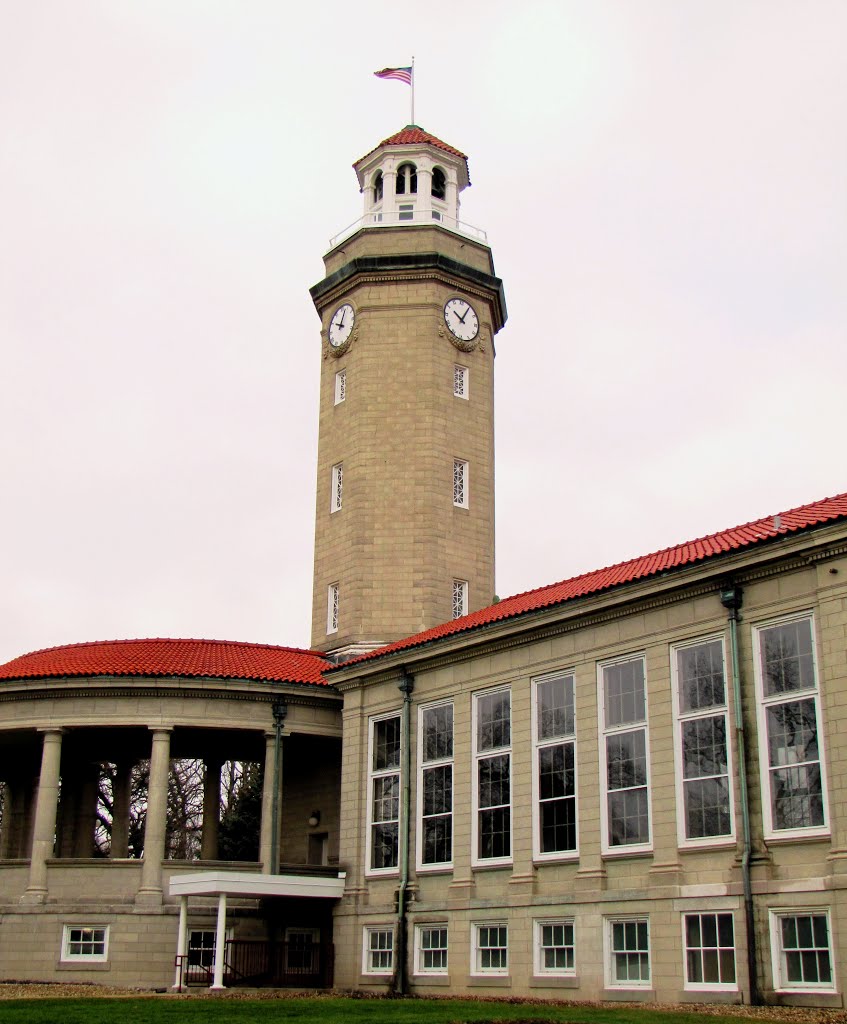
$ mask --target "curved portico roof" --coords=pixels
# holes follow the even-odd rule
[[[321,685],[328,685],[321,672],[330,664],[324,656],[315,651],[261,644],[211,640],[159,638],[92,642],[55,647],[23,655],[0,666],[0,680],[95,676],[193,677],[251,680]]]

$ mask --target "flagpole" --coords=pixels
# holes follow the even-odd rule
[[[415,125],[414,102],[415,78],[414,73],[414,55],[412,58],[411,88],[411,125]]]

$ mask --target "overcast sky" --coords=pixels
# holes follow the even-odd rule
[[[487,231],[510,317],[496,342],[497,589],[501,597],[846,490],[847,248],[847,5],[841,0],[537,0],[409,4],[364,0],[296,5],[277,0],[5,0],[0,11],[0,344],[4,379],[0,407],[0,662],[30,650],[69,642],[147,636],[207,637],[309,646],[320,334],[308,287],[321,279],[328,239],[362,213],[352,162],[409,121],[409,89],[372,72],[417,58],[416,122],[469,155],[472,185],[463,195],[462,219]]]

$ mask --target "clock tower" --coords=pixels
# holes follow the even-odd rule
[[[312,647],[347,658],[491,604],[494,597],[494,454],[493,399],[494,336],[506,322],[505,298],[484,233],[460,221],[460,192],[469,185],[467,156],[416,126],[407,126],[353,164],[364,199],[364,216],[334,239],[324,259],[326,275],[310,292],[321,320],[321,377],[312,630]]]

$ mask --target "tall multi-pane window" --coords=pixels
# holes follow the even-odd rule
[[[712,988],[723,986],[736,988],[734,922],[732,913],[709,913],[684,914],[684,933],[686,976],[686,988]]]
[[[605,821],[604,848],[610,850],[629,848],[648,848],[650,843],[650,824],[646,687],[644,658],[640,656],[602,665],[599,670],[601,721],[602,770],[605,795],[604,813]]]
[[[774,985],[777,990],[799,990],[803,991],[830,990],[835,988],[828,910],[777,912],[771,912],[771,937],[774,973]]]
[[[342,508],[343,486],[343,464],[337,464],[332,467],[331,476],[331,512],[337,512]]]
[[[416,927],[415,938],[415,973],[422,974],[446,974],[448,967],[448,929],[446,925],[420,925]]]
[[[346,397],[346,369],[342,369],[335,374],[335,393],[334,404],[339,404],[345,401]]]
[[[419,745],[421,766],[419,776],[419,803],[421,819],[419,833],[419,861],[422,866],[449,864],[452,860],[453,812],[453,703],[444,703],[421,709],[419,715]]]
[[[400,801],[401,720],[398,715],[371,721],[369,788],[369,870],[374,871],[395,871],[398,864],[398,848]]]
[[[606,921],[607,960],[608,984],[613,987],[642,987],[650,985],[650,973],[649,923],[646,918],[631,918]]]
[[[474,925],[472,931],[473,942],[472,955],[472,974],[495,974],[504,975],[508,973],[508,927],[504,924],[487,924],[483,925]]]
[[[730,761],[724,645],[722,639],[714,638],[672,649],[672,671],[675,684],[674,695],[677,714],[677,746],[679,766],[680,838],[681,842],[697,842],[731,836]]]
[[[452,585],[452,619],[459,618],[467,614],[468,608],[468,585],[467,581],[454,579]]]
[[[573,975],[575,971],[575,954],[574,923],[573,919],[535,921],[535,974]]]
[[[469,467],[467,462],[459,459],[454,459],[453,466],[453,504],[458,507],[467,508],[469,495],[468,490],[468,485]]]
[[[467,399],[469,394],[469,371],[467,367],[458,364],[454,364],[453,393],[455,397]]]
[[[805,616],[760,627],[755,631],[759,694],[759,724],[762,756],[762,783],[767,834],[803,831],[821,834],[827,827],[825,785],[822,751],[822,737],[819,731],[820,713],[812,617]]]
[[[363,952],[363,974],[391,974],[393,969],[393,941],[394,935],[391,927],[366,927],[364,931]]]
[[[574,689],[574,675],[561,674],[534,681],[535,796],[536,800],[536,855],[541,857],[576,853],[577,842]]]
[[[475,759],[475,861],[505,860],[511,856],[511,714],[510,691],[505,689],[475,695],[474,755]]]
[[[327,634],[337,632],[339,627],[339,583],[333,583],[328,586],[327,605]]]

